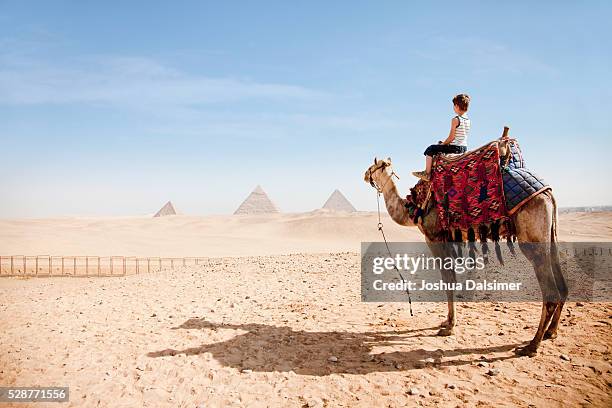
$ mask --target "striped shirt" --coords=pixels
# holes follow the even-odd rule
[[[454,140],[449,144],[453,145],[462,146],[467,146],[468,137],[470,132],[470,119],[465,115],[458,115],[454,118],[458,119],[459,123],[456,127],[455,132],[455,136]]]

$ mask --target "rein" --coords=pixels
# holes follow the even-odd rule
[[[381,219],[380,201],[380,197],[384,190],[383,190],[386,185],[392,178],[394,176],[399,179],[399,176],[392,170],[391,174],[389,178],[380,189],[373,180],[372,175],[373,171],[370,171],[370,184],[376,189],[377,197],[378,226],[378,230],[380,231],[384,241],[389,257],[392,258],[392,255],[383,229],[383,225]],[[409,305],[410,315],[413,316],[411,297],[409,288],[406,285],[406,292],[408,297]],[[394,263],[394,268],[398,274],[402,282],[406,282],[402,274]],[[387,166],[383,165],[375,170],[383,169]]]

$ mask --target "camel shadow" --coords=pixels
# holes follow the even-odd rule
[[[360,374],[418,369],[430,365],[438,367],[468,365],[480,359],[480,355],[490,353],[504,353],[512,350],[519,344],[511,344],[487,347],[473,347],[431,351],[420,348],[407,351],[380,352],[372,354],[374,347],[410,345],[410,337],[410,333],[421,333],[438,327],[399,331],[382,331],[361,333],[332,331],[328,332],[320,332],[296,331],[289,327],[251,323],[245,324],[222,324],[209,322],[202,319],[190,319],[180,326],[172,329],[188,329],[209,330],[229,329],[247,331],[226,341],[180,350],[168,349],[147,353],[149,357],[173,356],[178,354],[193,355],[209,353],[224,366],[263,372],[286,372],[291,371],[301,375],[325,376],[335,373]],[[513,352],[511,355],[501,355],[485,360],[490,362],[516,358]],[[455,357],[474,354],[478,356],[463,359]],[[337,362],[329,361],[331,356],[337,357]]]

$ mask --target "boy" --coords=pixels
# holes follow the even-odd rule
[[[426,181],[430,181],[433,156],[439,153],[461,154],[467,152],[467,141],[470,130],[470,120],[466,114],[469,107],[470,97],[466,94],[460,94],[455,96],[452,100],[454,106],[454,110],[457,116],[453,117],[451,123],[451,128],[448,136],[445,141],[440,142],[436,145],[430,145],[423,154],[426,156],[426,168],[424,171],[414,172],[411,174]]]

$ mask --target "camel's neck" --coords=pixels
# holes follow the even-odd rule
[[[387,211],[392,219],[397,223],[401,225],[408,226],[414,225],[409,215],[408,209],[405,206],[407,200],[399,195],[395,184],[391,175],[389,175],[385,172],[380,172],[380,176],[377,182],[379,186],[382,186],[383,190],[383,194]]]

